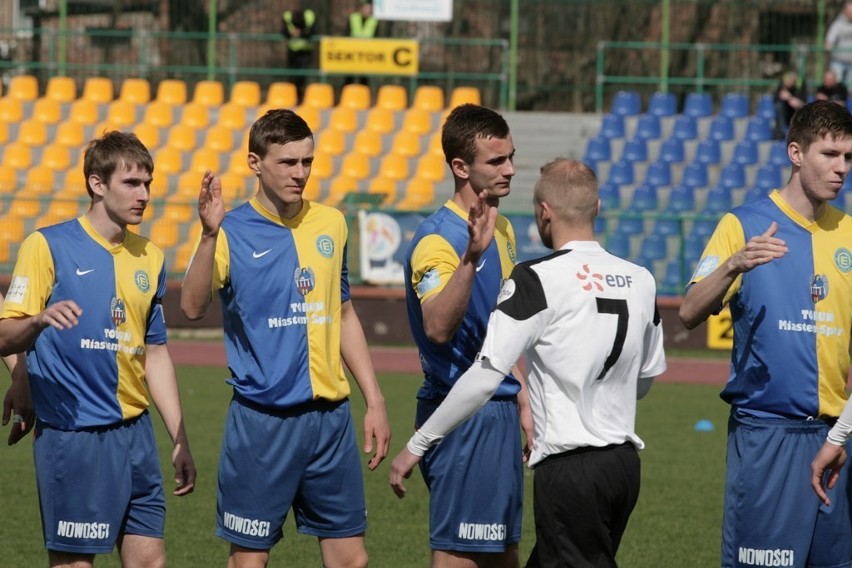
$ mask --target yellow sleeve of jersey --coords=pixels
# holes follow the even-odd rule
[[[442,237],[434,233],[423,238],[417,245],[412,253],[411,262],[412,273],[411,278],[411,284],[421,303],[426,299],[437,294],[442,291],[460,263],[460,259],[451,245]]]
[[[55,271],[52,256],[47,242],[42,233],[36,231],[27,237],[20,246],[18,257],[8,292],[4,302],[0,318],[17,318],[37,315],[44,309],[51,294],[55,278]]]
[[[742,226],[738,218],[732,214],[728,213],[721,219],[707,244],[693,276],[690,281],[690,285],[702,280],[714,271],[724,262],[745,246],[745,238]],[[742,276],[740,275],[735,280],[727,291],[722,303],[724,306],[737,293],[741,286]]]
[[[211,293],[215,294],[219,290],[228,282],[229,272],[229,248],[225,231],[220,228],[216,244],[216,249],[215,253],[211,286]],[[200,234],[193,248],[192,258],[194,258],[201,240]]]

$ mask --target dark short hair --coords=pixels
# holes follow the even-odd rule
[[[107,184],[112,176],[121,163],[131,168],[137,166],[152,175],[154,170],[154,163],[150,153],[134,133],[115,131],[107,131],[100,137],[89,142],[84,151],[84,157],[83,170],[86,182],[86,188],[90,198],[95,196],[89,184],[89,178],[95,174]]]
[[[503,117],[498,113],[485,107],[469,103],[457,106],[449,114],[442,128],[441,142],[446,161],[449,165],[454,158],[460,158],[469,165],[476,159],[476,139],[481,138],[494,138],[503,139],[508,137],[510,133],[508,125]]]
[[[793,115],[787,135],[787,144],[796,142],[805,153],[811,144],[819,139],[829,136],[833,138],[846,137],[852,137],[852,116],[845,106],[838,105],[834,102],[818,100],[799,108]]]
[[[267,112],[253,124],[250,130],[248,150],[252,153],[257,154],[260,158],[264,158],[271,144],[284,145],[291,142],[301,141],[307,138],[313,138],[313,133],[303,118],[289,109],[272,109]]]

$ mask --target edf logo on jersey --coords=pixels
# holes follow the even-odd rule
[[[601,291],[605,290],[603,284],[611,288],[630,288],[632,285],[632,276],[619,274],[603,274],[596,272],[592,272],[588,264],[584,264],[581,271],[577,272],[576,276],[582,284],[581,288],[586,291],[590,291],[594,290]]]

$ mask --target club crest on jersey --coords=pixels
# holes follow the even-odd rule
[[[140,270],[135,273],[134,277],[134,281],[137,287],[141,292],[146,293],[150,290],[150,281],[146,272],[142,270]]]
[[[507,252],[510,260],[512,264],[516,264],[516,256],[514,248],[511,243],[507,241],[506,246]]]
[[[838,248],[834,254],[834,261],[837,268],[842,272],[846,273],[852,271],[852,254],[847,248]]]
[[[303,296],[312,291],[315,285],[315,276],[313,271],[310,267],[300,268],[295,269],[294,275],[294,279],[297,289]]]
[[[331,258],[334,253],[334,243],[331,237],[327,235],[320,235],[316,240],[316,246],[319,253],[323,256],[327,258]]]
[[[591,290],[603,291],[604,289],[601,283],[603,280],[603,275],[599,273],[592,273],[588,264],[584,264],[581,271],[576,272],[576,276],[581,284],[581,288],[586,291],[593,291]]]
[[[118,327],[126,322],[126,315],[125,304],[122,299],[113,297],[111,301],[111,305],[110,309],[111,313],[111,319],[114,326]]]
[[[829,284],[828,279],[825,275],[815,274],[810,277],[810,290],[811,298],[814,304],[826,298],[829,290]]]

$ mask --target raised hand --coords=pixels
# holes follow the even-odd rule
[[[778,223],[773,221],[765,233],[759,236],[752,237],[741,250],[731,257],[729,261],[730,265],[736,272],[743,273],[749,271],[755,267],[770,262],[775,259],[783,257],[789,250],[784,241],[775,237],[778,227]]]
[[[204,234],[209,235],[215,235],[218,231],[224,218],[225,212],[224,201],[222,195],[221,180],[208,169],[202,179],[198,203],[199,218],[202,224]]]
[[[468,227],[469,238],[466,253],[470,262],[476,262],[485,251],[493,240],[497,216],[497,208],[488,202],[488,196],[486,191],[482,191],[477,197],[477,201],[469,208]]]

